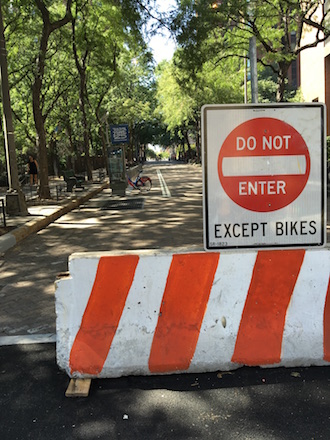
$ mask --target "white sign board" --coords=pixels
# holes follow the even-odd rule
[[[317,103],[306,104],[206,105],[202,108],[202,133],[204,184],[204,246],[206,250],[242,248],[273,248],[323,246],[326,241],[326,182],[325,105]]]

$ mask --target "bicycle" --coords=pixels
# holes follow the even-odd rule
[[[143,172],[141,171],[140,171],[137,176],[135,180],[132,180],[127,173],[127,177],[129,185],[136,189],[140,190],[141,192],[145,192],[150,191],[150,190],[152,186],[152,182],[149,176],[141,176],[139,175]]]

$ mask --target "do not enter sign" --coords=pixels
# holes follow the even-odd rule
[[[318,103],[296,104],[280,104],[229,105],[205,105],[202,110],[202,137],[204,197],[203,210],[204,232],[204,246],[206,250],[249,248],[276,248],[323,246],[326,242],[326,164],[325,105]]]
[[[255,118],[239,125],[226,138],[221,148],[218,161],[218,172],[221,183],[226,193],[235,203],[248,210],[259,212],[275,211],[292,203],[302,192],[308,180],[310,169],[310,155],[306,144],[302,136],[291,126],[285,122],[274,118]]]

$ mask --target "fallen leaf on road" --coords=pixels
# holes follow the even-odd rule
[[[234,373],[232,372],[219,372],[217,375],[217,376],[219,379],[223,378],[224,375],[234,375]]]

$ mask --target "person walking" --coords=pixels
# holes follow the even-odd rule
[[[28,172],[30,175],[30,185],[32,186],[33,184],[37,185],[38,183],[38,164],[37,162],[31,154],[29,157],[28,165]]]

